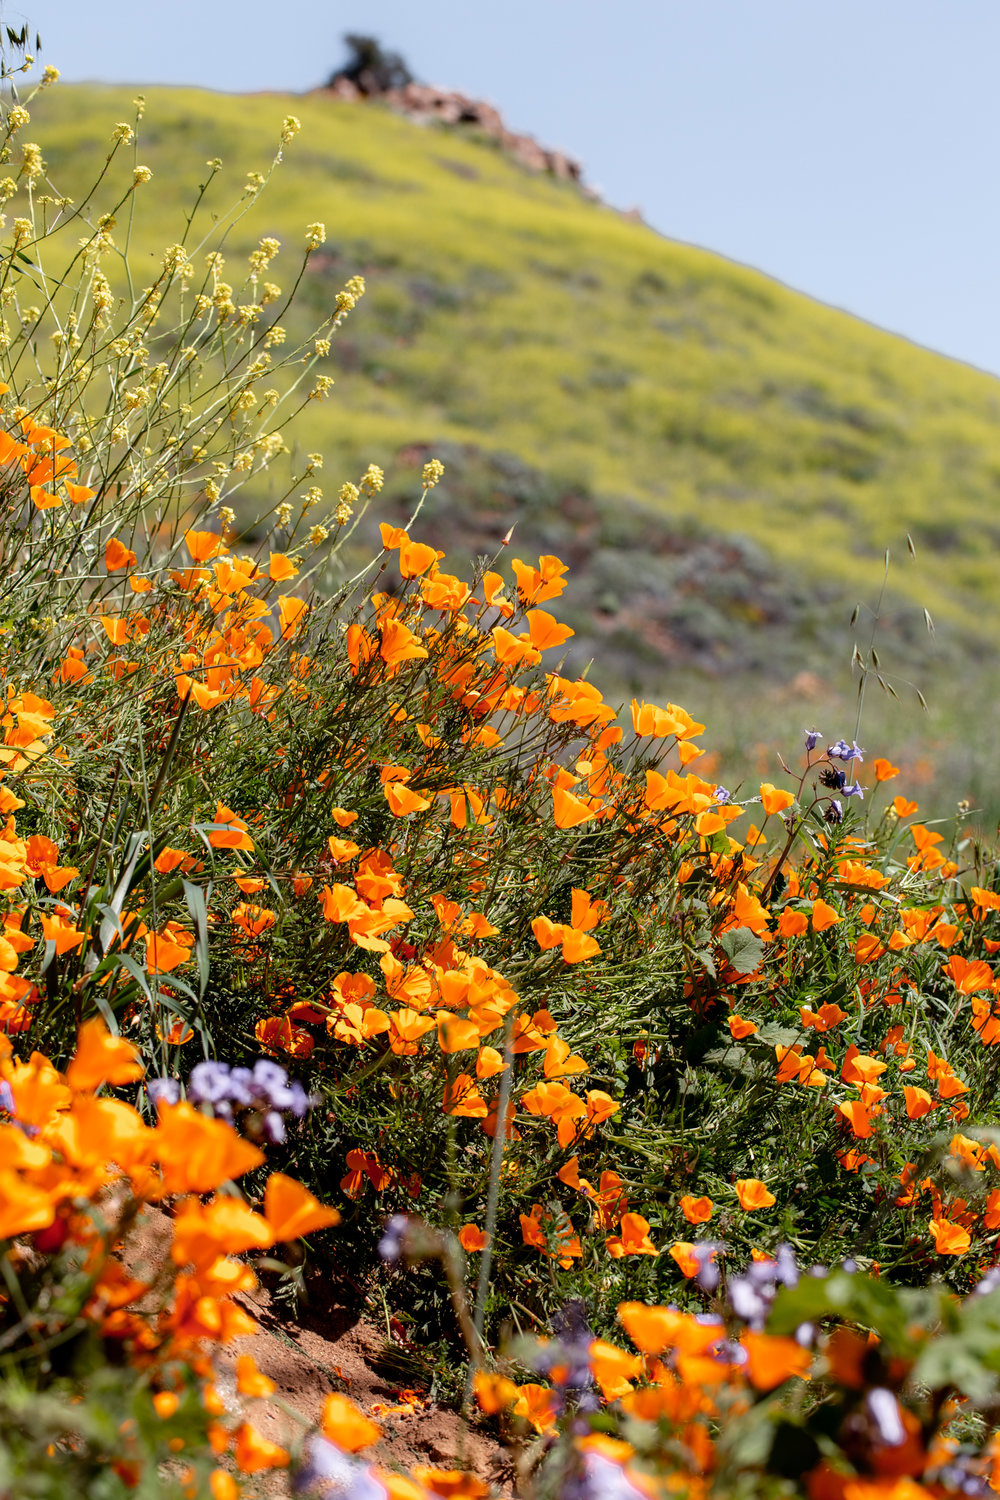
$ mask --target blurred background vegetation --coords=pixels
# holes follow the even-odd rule
[[[555,552],[572,566],[563,614],[576,629],[568,665],[581,671],[592,657],[605,693],[677,700],[708,724],[714,774],[726,780],[730,765],[776,771],[775,747],[794,756],[808,720],[832,737],[853,733],[858,695],[854,640],[867,652],[888,547],[892,559],[875,645],[895,700],[870,678],[860,741],[904,767],[903,789],[932,817],[969,798],[983,826],[995,825],[1000,806],[991,771],[1000,678],[992,648],[1000,618],[994,559],[1000,539],[1000,386],[994,378],[908,343],[710,252],[670,241],[565,183],[524,169],[471,126],[418,125],[376,102],[342,102],[330,94],[241,96],[150,88],[135,157],[155,173],[130,259],[137,286],[153,281],[164,246],[182,238],[187,206],[213,157],[223,159],[204,210],[227,204],[251,171],[266,171],[281,116],[294,111],[304,127],[264,197],[231,230],[229,279],[239,283],[258,237],[274,234],[288,250],[268,273],[289,292],[307,223],[325,221],[328,240],[311,258],[288,338],[328,311],[348,275],[363,273],[370,289],[329,354],[335,399],[310,405],[298,427],[304,452],[322,450],[329,493],[374,460],[389,476],[380,518],[405,520],[427,456],[443,457],[448,472],[420,521],[420,537],[446,549],[461,573],[470,557],[495,554],[512,525],[514,555]],[[133,89],[62,85],[33,106],[53,183],[74,198],[96,153],[107,152],[106,120],[133,118]],[[246,517],[267,505],[266,478],[246,497]],[[374,538],[360,529],[355,553],[367,555]]]

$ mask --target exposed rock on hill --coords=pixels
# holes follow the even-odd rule
[[[349,101],[376,99],[418,123],[438,122],[449,125],[467,125],[497,144],[515,160],[529,170],[547,173],[557,178],[583,184],[583,169],[579,162],[562,151],[542,146],[531,136],[510,131],[496,106],[462,93],[412,81],[391,87],[363,86],[345,71],[332,77],[325,91],[340,99]]]

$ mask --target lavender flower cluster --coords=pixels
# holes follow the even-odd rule
[[[590,1364],[590,1351],[595,1335],[587,1320],[585,1304],[579,1299],[569,1299],[552,1317],[551,1324],[553,1335],[551,1342],[539,1345],[532,1351],[531,1362],[536,1372],[551,1377],[557,1400],[557,1409],[564,1409],[568,1403],[581,1415],[599,1411],[601,1404],[595,1389]]]
[[[825,758],[829,762],[819,774],[820,784],[833,791],[840,792],[842,796],[864,798],[864,792],[858,780],[848,786],[846,773],[831,763],[837,759],[848,763],[862,762],[864,758],[863,749],[854,741],[849,743],[841,737],[825,749]],[[832,798],[824,814],[827,823],[838,824],[843,821],[843,805],[839,799]],[[816,729],[805,731],[805,748],[810,755],[822,737],[822,732]]]
[[[186,1089],[186,1097],[190,1102],[207,1109],[216,1117],[232,1123],[238,1118],[245,1133],[254,1138],[264,1138],[272,1144],[281,1144],[286,1138],[285,1115],[301,1119],[318,1099],[307,1093],[298,1080],[289,1081],[286,1071],[279,1063],[260,1058],[251,1068],[233,1067],[223,1062],[209,1060],[197,1064],[190,1074]],[[180,1081],[170,1077],[149,1079],[146,1088],[153,1103],[176,1103],[180,1097]]]
[[[314,1434],[306,1445],[305,1460],[297,1470],[293,1483],[293,1493],[300,1494],[309,1491],[315,1492],[321,1500],[388,1500],[388,1492],[366,1463],[344,1452],[319,1434]]]

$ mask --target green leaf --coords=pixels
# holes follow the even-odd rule
[[[764,944],[748,927],[741,927],[725,932],[719,941],[719,945],[727,956],[730,967],[740,974],[744,975],[753,973],[761,965],[764,955]]]

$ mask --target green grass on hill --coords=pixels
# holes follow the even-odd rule
[[[1000,619],[992,553],[1000,537],[1000,384],[990,377],[907,343],[713,254],[668,240],[582,197],[573,187],[527,173],[490,146],[451,130],[418,127],[378,106],[343,104],[328,97],[239,96],[150,88],[137,156],[153,168],[156,213],[141,216],[157,242],[137,245],[137,264],[180,236],[183,211],[208,157],[225,161],[215,202],[221,207],[249,170],[267,166],[282,116],[294,110],[304,125],[262,202],[232,233],[234,254],[268,231],[297,253],[306,222],[323,219],[330,238],[312,263],[306,303],[325,308],[347,274],[362,270],[371,288],[332,356],[339,367],[336,408],[317,408],[304,436],[346,467],[374,458],[388,462],[402,443],[446,440],[504,451],[606,497],[628,496],[661,515],[753,538],[782,565],[863,593],[876,587],[883,551],[912,535],[920,556],[897,584],[938,616],[978,630]],[[130,118],[133,88],[61,87],[37,104],[37,115],[54,181],[72,195],[113,120]]]
[[[326,313],[349,275],[364,273],[370,290],[338,336],[327,367],[337,380],[332,400],[308,407],[299,426],[302,451],[323,450],[328,491],[373,459],[411,493],[422,444],[448,459],[448,474],[421,524],[455,555],[490,551],[515,519],[517,551],[556,551],[571,561],[574,580],[564,602],[577,631],[575,667],[597,655],[600,675],[627,692],[681,698],[713,725],[726,768],[744,766],[747,743],[781,744],[827,702],[853,721],[848,618],[854,600],[877,598],[886,546],[894,553],[888,667],[912,676],[932,701],[931,717],[873,694],[865,714],[869,741],[925,774],[929,751],[940,759],[936,789],[948,807],[961,795],[1000,812],[989,771],[999,718],[984,659],[1000,618],[993,549],[1000,540],[1000,384],[989,376],[910,344],[717,255],[668,240],[558,182],[526,172],[489,144],[459,130],[418,126],[378,106],[340,103],[325,95],[246,97],[152,87],[134,156],[155,172],[136,222],[130,262],[139,286],[153,280],[164,247],[182,238],[186,211],[212,157],[224,161],[188,244],[238,197],[248,171],[268,169],[283,116],[294,112],[304,125],[262,198],[231,230],[226,278],[239,285],[259,235],[277,235],[285,249],[267,274],[289,291],[310,222],[324,220],[329,238],[309,262],[299,316]],[[55,185],[77,198],[116,120],[132,119],[134,88],[58,87],[31,106]],[[921,606],[946,627],[935,643],[924,633]],[[679,678],[690,667],[715,676]]]

